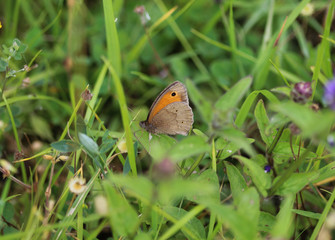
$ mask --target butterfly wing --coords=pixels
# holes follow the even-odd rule
[[[175,102],[171,103],[165,107],[154,116],[150,124],[152,128],[153,133],[158,134],[162,133],[163,134],[173,135],[180,134],[186,136],[191,128],[193,123],[193,113],[191,107],[185,102]]]
[[[163,90],[157,97],[153,103],[149,111],[147,119],[148,122],[151,122],[152,118],[163,108],[169,104],[173,102],[184,102],[188,104],[189,104],[188,96],[187,94],[187,90],[184,84],[178,81],[175,81]],[[177,94],[175,96],[171,96],[172,92],[173,93]]]

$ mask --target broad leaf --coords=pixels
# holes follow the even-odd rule
[[[252,77],[248,76],[248,77],[242,79],[238,82],[229,90],[216,102],[215,107],[220,110],[223,111],[227,111],[236,107],[241,99],[242,99],[244,95],[250,88],[252,81]]]
[[[56,150],[62,152],[73,152],[79,149],[80,147],[80,145],[78,143],[71,140],[62,140],[60,141],[51,143],[51,146]]]
[[[199,219],[195,217],[192,217],[182,228],[181,226],[181,231],[184,233],[188,240],[189,239],[206,239],[206,234],[205,229],[203,225]],[[188,212],[181,208],[171,206],[169,207],[164,207],[163,210],[177,220],[177,221],[185,217],[187,217]]]
[[[209,152],[210,151],[210,147],[201,136],[188,136],[172,147],[168,153],[168,158],[169,156],[172,160],[179,161],[195,155],[198,155],[205,152]]]
[[[269,175],[264,172],[263,168],[258,165],[254,162],[244,157],[235,155],[234,157],[241,161],[248,169],[250,175],[253,181],[253,182],[263,196],[266,197],[267,195],[267,189],[269,189],[271,185],[271,180]]]
[[[240,172],[235,166],[228,162],[225,162],[225,164],[227,172],[228,180],[229,178],[230,187],[232,194],[234,203],[237,207],[239,205],[242,193],[248,189],[248,187],[246,183],[244,178]]]

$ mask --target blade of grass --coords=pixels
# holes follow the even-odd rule
[[[77,238],[79,239],[83,239],[83,204],[79,205],[78,209],[77,220]]]
[[[236,34],[234,22],[233,13],[233,1],[230,0],[229,3],[229,17],[228,21],[227,18],[225,15],[224,7],[221,5],[220,4],[222,15],[222,20],[225,27],[226,30],[227,28],[227,34],[229,38],[229,42],[232,50],[231,52],[232,64],[233,68],[231,69],[233,73],[232,75],[235,79],[237,77],[236,75],[237,73],[235,65],[236,67],[237,65],[237,58],[236,54],[237,46],[235,34]]]
[[[204,35],[198,31],[194,29],[191,29],[191,32],[197,36],[210,44],[211,44],[226,51],[230,51],[229,52],[233,51],[231,47],[227,45],[223,44],[208,37]],[[286,78],[294,83],[300,82],[301,81],[299,77],[291,73],[279,68],[280,71]],[[237,55],[253,63],[256,63],[257,61],[258,60],[254,57],[237,49],[236,50],[236,55]],[[271,67],[270,70],[275,73],[278,73],[276,69],[273,67]]]
[[[269,42],[271,38],[272,30],[272,25],[274,13],[274,1],[270,0],[268,10],[269,8],[265,29],[262,44],[260,48],[261,55],[262,54],[265,50],[267,54],[268,54],[267,59],[271,59],[271,57],[274,53],[274,49],[270,48],[269,50],[266,50],[266,47]],[[254,85],[255,89],[261,89],[265,84],[267,80],[267,77],[271,68],[269,62],[267,61],[262,61],[260,67],[255,72],[253,68],[252,74],[255,75]],[[260,57],[259,56],[258,60],[263,58],[260,55]]]
[[[104,79],[105,76],[107,71],[107,67],[108,66],[104,65],[101,70],[97,79],[95,83],[94,88],[92,92],[93,96],[89,103],[88,103],[91,108],[94,109],[95,105],[97,101],[97,98],[102,86]],[[86,122],[88,122],[91,116],[92,112],[93,111],[89,108],[88,107],[85,116],[85,118],[84,118]]]
[[[80,106],[81,106],[82,102],[83,102],[83,98],[80,98],[78,102],[74,108],[70,118],[67,124],[67,125],[63,131],[59,139],[58,140],[58,141],[62,140],[66,136],[68,129],[72,123],[75,118]]]
[[[282,35],[293,23],[299,15],[301,11],[310,0],[302,0],[298,5],[291,13],[287,18],[284,27],[280,29],[274,34],[273,34],[271,38],[268,42],[266,47],[259,55],[252,71],[252,74],[255,74],[261,72],[264,66],[264,64],[267,64],[268,60],[273,53],[273,50],[274,44],[278,37],[280,32],[281,32]],[[264,77],[264,73],[260,75],[262,76],[261,77],[257,77],[257,79],[255,79],[255,83],[254,85],[256,89],[262,88],[265,83],[266,78]]]
[[[310,239],[313,240],[315,240],[317,237],[320,231],[322,226],[325,221],[328,214],[331,209],[335,199],[335,189],[334,189],[322,213],[321,217],[320,217],[318,222],[314,230]]]
[[[138,57],[142,51],[142,50],[147,42],[147,34],[144,34],[141,38],[128,53],[125,61],[125,65],[127,65],[131,62],[138,58]],[[168,11],[161,17],[149,28],[148,33],[152,38],[158,32],[154,32],[166,19],[174,13],[177,8],[176,6]],[[164,29],[165,25],[164,27],[161,27],[160,30]]]
[[[14,10],[13,17],[11,24],[11,27],[9,33],[10,31],[10,38],[13,39],[17,36],[17,30],[19,18],[19,12],[21,4],[21,2],[23,1],[19,0],[14,3],[16,3],[15,6]]]
[[[118,76],[110,62],[104,57],[102,57],[103,60],[107,66],[111,74],[116,88],[116,92],[118,97],[121,113],[122,118],[123,126],[125,130],[126,139],[126,143],[128,151],[129,162],[133,173],[135,176],[137,175],[136,162],[133,143],[132,134],[130,127],[130,123],[128,110],[124,93],[123,87],[121,83],[121,81]]]
[[[94,183],[100,173],[100,169],[95,172],[95,173],[87,184],[85,189],[84,192],[77,196],[76,200],[74,202],[70,210],[66,215],[59,223],[64,223],[64,226],[59,229],[53,237],[53,239],[62,239],[64,233],[70,225],[68,224],[71,223],[76,215],[77,215],[79,208],[83,203],[86,198],[86,197],[93,186]]]
[[[271,59],[269,59],[270,62],[277,71],[279,75],[280,75],[284,82],[288,87],[292,87],[290,85],[283,74],[281,72],[279,69]]]
[[[333,0],[332,1],[328,10],[323,36],[320,47],[318,51],[315,68],[314,73],[313,71],[312,81],[314,81],[313,87],[313,91],[311,99],[313,100],[315,94],[321,68],[323,63],[328,61],[324,61],[324,57],[325,51],[329,43],[326,39],[329,37],[331,24],[332,22],[335,1]]]
[[[187,52],[191,54],[191,58],[194,63],[202,74],[204,75],[208,75],[209,73],[207,69],[195,52],[185,36],[175,21],[175,20],[170,17],[169,17],[167,21],[181,43]],[[160,0],[155,0],[156,3],[159,8],[163,14],[168,11],[164,3]]]
[[[160,238],[160,240],[163,240],[168,239],[174,235],[176,233],[182,228],[186,225],[185,224],[189,222],[192,218],[196,216],[200,213],[205,209],[205,206],[199,205],[198,205],[195,207],[187,213],[184,217],[179,220],[163,234]]]
[[[6,182],[3,185],[3,189],[1,194],[0,211],[0,216],[2,216],[5,205],[6,199],[8,195],[10,188],[11,184],[11,180],[7,179],[8,180],[2,180]]]
[[[107,56],[113,67],[114,68],[117,75],[120,76],[122,72],[121,58],[119,42],[118,35],[115,23],[113,4],[113,0],[103,0],[103,4],[105,20],[106,37],[107,41]]]
[[[41,95],[37,95],[33,96],[29,95],[27,95],[23,96],[13,97],[7,100],[7,102],[9,105],[15,103],[23,101],[28,102],[26,101],[37,100],[45,100],[52,101],[58,104],[68,113],[72,113],[72,108],[58,99],[53,97]],[[0,102],[0,107],[6,106],[6,103],[4,102]]]
[[[5,96],[2,91],[1,89],[1,91],[2,97],[5,105],[7,109],[8,115],[9,115],[12,127],[12,128],[14,135],[17,147],[17,149],[20,153],[22,149],[20,143],[17,130],[14,118],[10,107]]]
[[[215,142],[214,137],[212,140],[212,167],[215,172],[217,171],[216,159],[216,155]]]

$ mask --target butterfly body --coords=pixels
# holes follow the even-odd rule
[[[155,134],[160,134],[177,135],[175,134],[187,135],[193,124],[193,113],[189,103],[186,87],[180,82],[176,81],[163,90],[158,96],[152,105],[149,111],[148,116],[146,121],[140,122],[140,126],[146,130],[150,133]]]

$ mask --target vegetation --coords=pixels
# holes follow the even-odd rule
[[[2,1],[0,11],[0,91],[0,169],[3,179],[0,185],[0,225],[1,239],[281,239],[334,239],[334,158],[335,84],[333,78],[334,45],[333,20],[335,1],[292,0],[222,1],[197,0],[183,1],[132,1],[19,0],[15,1]],[[150,142],[148,133],[139,127],[139,122],[145,120],[151,103],[164,87],[176,80],[183,82],[187,87],[195,122],[188,136],[154,135]]]

